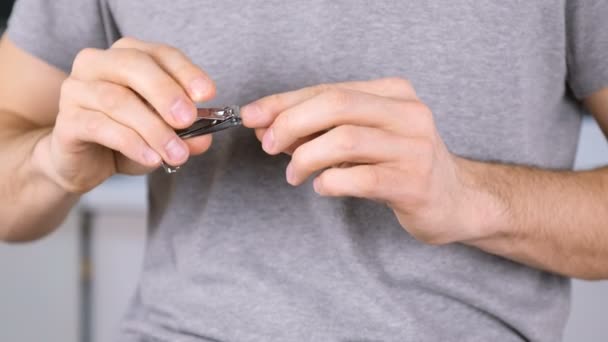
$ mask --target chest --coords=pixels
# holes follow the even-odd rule
[[[146,40],[168,43],[181,49],[215,76],[223,79],[227,77],[242,78],[254,77],[275,80],[280,76],[277,88],[287,86],[300,86],[307,83],[339,81],[351,78],[363,79],[391,74],[417,80],[424,86],[429,75],[446,74],[456,77],[465,72],[469,78],[475,77],[477,69],[486,76],[488,71],[504,70],[508,63],[518,63],[541,38],[543,47],[557,50],[563,48],[563,0],[515,1],[498,2],[466,0],[414,1],[317,0],[303,1],[174,0],[170,2],[160,1],[109,0],[120,34],[133,36]]]
[[[145,40],[166,43],[179,48],[210,74],[218,86],[218,95],[212,104],[242,104],[266,95],[316,84],[397,76],[411,80],[419,95],[433,110],[440,131],[448,144],[467,151],[492,137],[496,142],[513,141],[513,150],[527,138],[513,139],[520,133],[520,126],[512,125],[509,131],[500,123],[505,121],[525,123],[531,114],[543,116],[556,114],[542,111],[562,100],[566,75],[565,0],[511,1],[445,0],[376,1],[352,0],[238,1],[186,0],[162,1],[108,0],[119,34]]]

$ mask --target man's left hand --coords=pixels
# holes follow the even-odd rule
[[[349,196],[370,199],[386,203],[395,213],[402,226],[416,238],[427,243],[440,244],[465,241],[480,238],[480,213],[476,211],[476,195],[467,161],[450,153],[438,133],[431,110],[418,98],[414,89],[408,81],[396,78],[369,81],[322,85],[265,97],[243,108],[242,115],[245,126],[255,129],[265,151],[272,155],[287,153],[293,157],[286,171],[287,181],[294,186],[300,185],[316,172],[321,171],[314,181],[315,191],[323,196]]]

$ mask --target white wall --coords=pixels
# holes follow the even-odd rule
[[[75,215],[71,215],[61,229],[41,241],[24,245],[0,245],[0,342],[29,342],[48,341],[77,342],[79,337],[78,314],[79,303],[78,290],[79,271],[77,231],[78,219]]]
[[[114,212],[110,215],[101,215],[94,225],[95,233],[94,243],[95,277],[95,286],[93,294],[93,310],[94,324],[92,334],[94,342],[114,341],[119,324],[134,291],[138,280],[143,257],[144,241],[146,234],[146,220],[144,215],[125,212]]]
[[[138,281],[144,252],[146,235],[146,214],[147,210],[146,195],[146,183],[143,177],[123,177],[113,179],[102,187],[96,189],[85,197],[81,202],[82,207],[96,210],[93,226],[93,234],[92,257],[94,261],[94,285],[92,302],[94,323],[92,329],[93,342],[113,341],[123,315]]]

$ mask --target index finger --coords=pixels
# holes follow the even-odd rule
[[[399,78],[384,78],[380,79],[367,81],[359,81],[319,85],[298,90],[267,96],[243,107],[241,111],[244,126],[251,128],[265,128],[270,126],[278,115],[289,108],[304,102],[322,93],[332,89],[343,89],[366,93],[373,95],[402,100],[416,100],[417,96],[413,87],[409,81]]]
[[[162,44],[145,42],[134,38],[126,37],[116,42],[113,46],[115,48],[133,48],[147,53],[171,76],[186,90],[194,102],[208,101],[215,96],[216,88],[213,81],[201,68],[196,65],[182,52],[178,49],[168,45]]]

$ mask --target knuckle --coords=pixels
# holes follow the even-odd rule
[[[184,59],[185,55],[178,49],[172,46],[165,44],[156,44],[152,49],[153,53],[157,55],[157,56],[161,56],[169,58],[180,59]]]
[[[195,67],[187,56],[179,49],[169,45],[159,44],[154,47],[152,54],[171,61],[172,66],[171,71],[175,76],[188,77],[195,75],[200,74],[200,71]]]
[[[291,134],[288,132],[292,132],[292,128],[297,127],[296,123],[294,123],[294,119],[295,119],[294,115],[292,115],[288,113],[284,113],[277,118],[275,122],[275,127],[277,127],[279,131],[284,131],[288,133],[286,134]]]
[[[165,149],[171,141],[177,138],[177,134],[175,132],[169,125],[164,122],[160,116],[156,116],[141,122],[139,125],[130,127],[123,127],[120,132],[123,137],[133,143],[144,142],[150,146],[160,151]]]
[[[139,63],[152,61],[152,58],[146,53],[142,51],[137,49],[127,48],[120,52],[120,58],[127,68],[131,68]]]
[[[313,96],[319,95],[330,90],[330,89],[335,88],[329,84],[323,83],[308,88],[310,95]]]
[[[344,126],[340,126],[335,129],[337,149],[341,151],[342,153],[346,153],[351,152],[357,149],[359,141],[356,127],[345,125]]]
[[[123,37],[116,41],[112,46],[112,48],[121,48],[130,47],[134,45],[134,44],[138,42],[138,40],[132,37],[126,36],[127,37]]]
[[[79,52],[78,53],[75,58],[76,61],[87,60],[99,53],[100,51],[99,49],[91,48],[86,48],[84,49],[83,49]]]
[[[265,108],[267,104],[272,104],[273,107],[280,108],[286,108],[287,104],[285,100],[285,96],[281,94],[273,94],[266,97],[261,101],[257,104],[259,105],[262,112],[264,112],[266,108]]]
[[[108,84],[99,85],[99,89],[97,91],[97,96],[99,104],[102,110],[112,112],[125,105],[130,99],[131,95],[129,90],[125,88]]]
[[[413,113],[416,109],[416,107],[415,102],[411,101],[398,101],[396,104],[397,110],[401,113]]]
[[[152,79],[151,82],[154,86],[155,90],[160,94],[166,94],[166,97],[162,99],[163,102],[169,99],[174,98],[184,98],[189,99],[184,93],[183,89],[175,82],[173,78],[169,77],[164,77],[161,75]],[[167,116],[166,116],[170,111],[170,103],[165,102],[164,105],[165,110],[159,109],[160,112],[166,120]],[[194,110],[194,104],[192,103],[193,108]]]
[[[99,54],[101,50],[93,48],[85,48],[78,52],[74,60],[73,67],[73,72],[77,72],[82,69],[90,66],[90,61]]]
[[[425,133],[429,133],[434,130],[434,124],[433,115],[431,110],[428,106],[423,103],[419,101],[399,101],[398,110],[402,113],[406,113],[412,115],[412,118],[416,120],[417,126],[419,126]]]
[[[413,93],[414,89],[414,88],[411,82],[408,80],[404,78],[398,77],[391,77],[384,80],[392,87],[399,90],[405,94]]]
[[[186,79],[194,75],[196,75],[200,73],[189,63],[185,60],[182,59],[182,61],[178,61],[172,73],[176,76],[182,78],[182,80]]]
[[[423,125],[422,126],[424,130],[428,135],[435,131],[435,125],[432,110],[431,112],[430,108],[421,102],[417,102],[415,106],[416,113],[421,117]]]
[[[371,194],[377,192],[381,184],[381,179],[380,175],[378,171],[375,167],[367,166],[364,170],[363,174],[361,178],[360,186],[360,190],[365,194]]]
[[[136,70],[141,70],[142,65],[148,65],[155,62],[152,57],[143,51],[131,48],[124,48],[117,52],[116,53],[115,58],[116,63],[114,64],[117,68],[119,73],[125,74],[129,74]]]
[[[131,136],[128,130],[116,129],[106,129],[102,124],[99,129],[99,133],[104,136],[107,141],[112,141],[120,152],[124,154],[130,149],[132,149],[139,145],[137,143]]]
[[[426,118],[431,118],[432,116],[432,112],[428,106],[422,102],[420,101],[407,101],[405,102],[408,107],[410,112],[415,113],[420,116],[422,116]]]
[[[351,94],[343,89],[338,89],[334,88],[329,90],[324,93],[326,97],[327,102],[331,107],[338,108],[346,107],[351,101]]]

